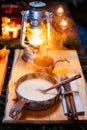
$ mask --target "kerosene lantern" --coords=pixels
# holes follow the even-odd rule
[[[24,49],[25,47],[24,55],[23,53],[23,58],[27,61],[29,60],[30,56],[32,56],[36,49],[37,51],[39,50],[41,46],[46,46],[50,40],[50,33],[51,25],[52,13],[47,11],[45,11],[43,7],[47,6],[46,5],[44,2],[38,1],[33,1],[35,2],[31,2],[29,3],[30,7],[30,10],[28,10],[22,11],[22,25],[20,37],[20,44]]]

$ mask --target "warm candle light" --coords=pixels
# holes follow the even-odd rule
[[[60,27],[63,29],[66,29],[68,24],[66,20],[64,19],[62,19],[60,23]]]
[[[43,34],[44,34],[43,29],[33,29],[31,34],[29,38],[28,36],[29,40],[29,43],[34,46],[37,46],[43,44],[45,38]]]
[[[57,10],[57,12],[59,16],[63,15],[64,11],[63,7],[60,6]]]
[[[2,17],[2,37],[5,38],[17,38],[19,34],[20,28],[21,28],[20,24],[16,23],[15,21],[11,20],[11,18],[6,17]]]

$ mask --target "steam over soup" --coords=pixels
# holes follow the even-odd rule
[[[37,78],[39,79],[32,79],[24,81],[19,85],[17,89],[17,93],[21,96],[27,99],[35,101],[43,101],[48,100],[54,97],[58,94],[58,91],[55,89],[51,90],[44,94],[37,90],[39,89],[43,89],[43,90],[48,88],[53,85],[51,82],[44,79]]]

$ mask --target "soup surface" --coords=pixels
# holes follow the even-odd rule
[[[48,88],[53,85],[50,81],[43,79],[37,78],[39,79],[34,79],[26,80],[21,83],[20,84],[17,89],[17,93],[21,94],[19,95],[27,99],[29,99],[35,101],[44,101],[50,99],[54,97],[58,94],[58,91],[55,89],[50,90],[44,94],[39,91],[38,89],[42,89],[43,90],[47,88]]]
[[[38,56],[40,57],[36,57],[34,60],[34,63],[39,66],[42,67],[48,67],[54,64],[54,60],[52,58],[45,56]]]

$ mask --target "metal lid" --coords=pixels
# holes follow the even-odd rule
[[[30,2],[29,5],[33,7],[43,7],[47,5],[43,2],[39,1],[33,1],[35,2]]]

